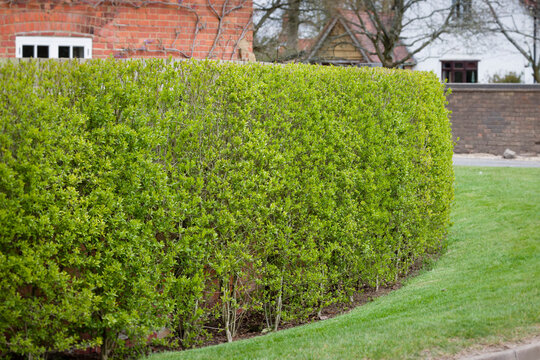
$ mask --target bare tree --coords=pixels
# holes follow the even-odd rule
[[[257,15],[256,20],[254,26],[254,36],[258,35],[260,30],[262,29],[272,21],[277,20],[275,16],[277,12],[285,7],[287,3],[287,0],[271,0],[269,1],[262,0],[254,2],[254,10]]]
[[[367,43],[364,50],[371,55],[376,55],[384,67],[393,68],[399,67],[411,61],[413,57],[437,39],[443,34],[452,30],[457,9],[463,5],[463,0],[449,2],[428,0],[344,0],[343,6],[349,9],[354,16],[346,16],[350,28],[361,38],[366,39]],[[402,47],[402,51],[397,50]]]
[[[509,11],[508,1],[503,2],[496,0],[483,0],[494,24],[492,31],[503,33],[504,36],[527,61],[531,67],[535,84],[540,82],[540,60],[537,54],[538,33],[538,23],[540,19],[540,1],[536,0],[520,0],[522,13],[518,10],[517,12]],[[523,14],[530,19],[529,24],[525,21],[520,21],[515,18]]]
[[[301,0],[289,0],[289,5],[286,12],[286,17],[287,21],[285,25],[286,25],[286,29],[287,39],[287,48],[295,50],[298,48],[298,35],[300,23],[300,10]]]
[[[255,19],[254,24],[254,49],[257,55],[257,58],[269,61],[276,61],[296,58],[299,54],[298,42],[301,37],[302,33],[314,35],[323,27],[328,17],[328,11],[331,7],[332,0],[259,0],[254,2]]]
[[[331,17],[344,15],[350,29],[357,37],[362,39],[363,50],[371,56],[379,59],[383,66],[391,68],[400,67],[413,60],[414,56],[447,32],[472,28],[470,24],[476,16],[460,16],[472,12],[470,4],[472,0],[455,0],[451,1],[439,0],[258,0],[255,4],[256,19],[255,24],[255,43],[254,47],[259,59],[272,60],[286,60],[300,57],[299,40],[303,29],[310,28],[313,34],[318,33]],[[269,35],[268,28],[275,30]]]

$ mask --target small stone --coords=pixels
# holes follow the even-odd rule
[[[322,314],[320,311],[318,315],[319,320],[325,320],[329,318],[328,316],[322,315]]]
[[[517,153],[509,149],[506,149],[503,154],[503,158],[508,159],[515,159],[517,155],[515,154]]]
[[[165,327],[162,327],[156,334],[156,338],[158,339],[162,339],[166,337],[171,334],[171,330]]]

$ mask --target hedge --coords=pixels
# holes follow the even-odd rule
[[[183,346],[193,345],[205,332],[205,324],[218,322],[231,341],[247,315],[262,319],[258,329],[277,329],[280,322],[307,317],[330,303],[347,301],[353,293],[366,287],[391,283],[425,255],[442,247],[449,224],[449,209],[453,196],[452,141],[443,87],[433,74],[398,70],[295,65],[277,66],[210,62],[124,61],[4,63],[0,68],[0,355],[36,356],[100,346],[102,358],[146,345],[150,335],[166,325]]]

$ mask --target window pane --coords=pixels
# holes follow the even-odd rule
[[[461,62],[458,62],[454,63],[454,68],[463,68],[463,63]]]
[[[446,80],[446,82],[450,82],[450,73],[447,71],[443,71],[442,74],[443,81]]]
[[[74,46],[73,49],[73,58],[84,58],[84,47]]]
[[[48,58],[49,56],[49,46],[37,46],[37,57],[40,58]]]
[[[469,83],[476,83],[477,81],[477,71],[475,70],[468,70],[466,76],[466,82]]]
[[[58,51],[58,57],[61,58],[69,58],[70,56],[70,47],[68,46],[59,46]]]
[[[454,75],[454,82],[456,83],[460,83],[464,82],[463,76],[463,72],[455,72]]]
[[[25,58],[33,58],[34,56],[34,45],[23,45],[22,48],[22,57]]]
[[[447,62],[443,63],[443,68],[449,69],[450,67],[451,69],[451,63]]]

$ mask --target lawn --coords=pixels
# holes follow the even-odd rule
[[[453,353],[476,344],[493,344],[539,334],[540,323],[540,169],[456,167],[456,199],[453,209],[453,226],[450,233],[447,251],[432,267],[406,282],[404,287],[340,317],[243,341],[184,352],[156,354],[150,360],[188,359],[414,359]]]

